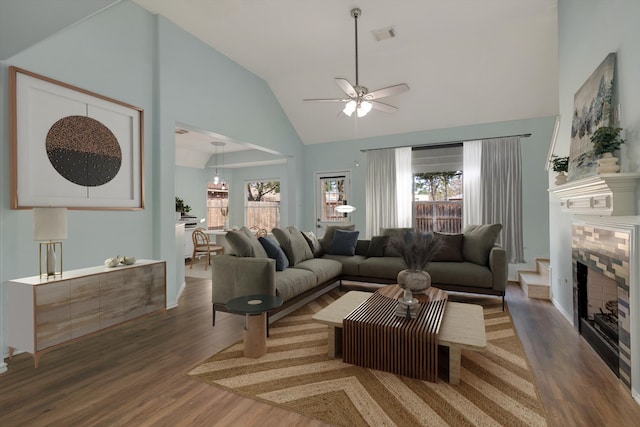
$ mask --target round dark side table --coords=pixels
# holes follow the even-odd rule
[[[267,312],[282,305],[283,301],[280,296],[268,295],[249,295],[231,299],[226,304],[227,309],[232,313],[245,314],[246,318],[245,328],[243,332],[244,348],[244,353],[245,357],[256,358],[260,357],[266,353],[266,334]]]

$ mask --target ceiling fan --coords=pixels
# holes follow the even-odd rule
[[[378,99],[394,95],[409,90],[408,85],[403,83],[379,89],[371,92],[365,87],[359,84],[358,49],[358,34],[357,23],[361,13],[360,8],[355,8],[350,11],[355,23],[355,85],[352,85],[346,78],[335,78],[336,83],[346,94],[348,98],[318,99],[302,99],[306,102],[346,102],[346,105],[339,115],[345,114],[350,117],[355,111],[358,117],[363,117],[372,109],[390,113],[397,111],[397,107],[378,101]]]

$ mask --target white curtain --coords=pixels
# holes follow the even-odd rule
[[[411,227],[412,222],[412,203],[413,195],[412,172],[412,160],[411,147],[373,150],[367,152],[366,212],[366,239],[378,235],[380,228]]]
[[[524,263],[524,255],[522,229],[522,212],[521,153],[519,137],[507,137],[464,143],[464,224],[483,224],[498,223],[504,225],[498,241],[506,250],[509,263]],[[478,156],[478,146],[480,151]]]
[[[412,159],[412,151],[411,147],[395,148],[396,163],[397,207],[397,227],[412,227],[413,184]]]
[[[463,185],[463,193],[464,197],[463,210],[463,228],[470,224],[481,224],[482,220],[481,213],[483,209],[481,194],[482,183],[481,178],[481,163],[482,141],[465,141],[463,144],[463,168],[464,172]]]
[[[367,170],[366,195],[366,239],[378,234],[381,227],[395,227],[397,220],[397,195],[396,172],[395,149],[381,149],[379,150],[372,150],[367,152]]]

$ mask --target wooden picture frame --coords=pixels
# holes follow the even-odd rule
[[[144,172],[143,168],[144,126],[144,111],[140,108],[19,68],[11,66],[9,70],[10,98],[11,190],[11,209],[28,209],[39,206],[65,207],[71,209],[116,210],[144,210]]]

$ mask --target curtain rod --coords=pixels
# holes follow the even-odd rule
[[[475,138],[463,140],[458,140],[438,142],[431,144],[423,145],[390,147],[375,148],[367,149],[362,149],[359,151],[364,152],[382,150],[392,148],[404,148],[411,147],[409,148],[432,147],[437,147],[449,145],[460,144],[469,141],[481,140],[492,139],[504,138],[517,137],[524,138],[532,136],[531,132],[526,134],[509,135],[503,136],[499,136],[484,138]]]

